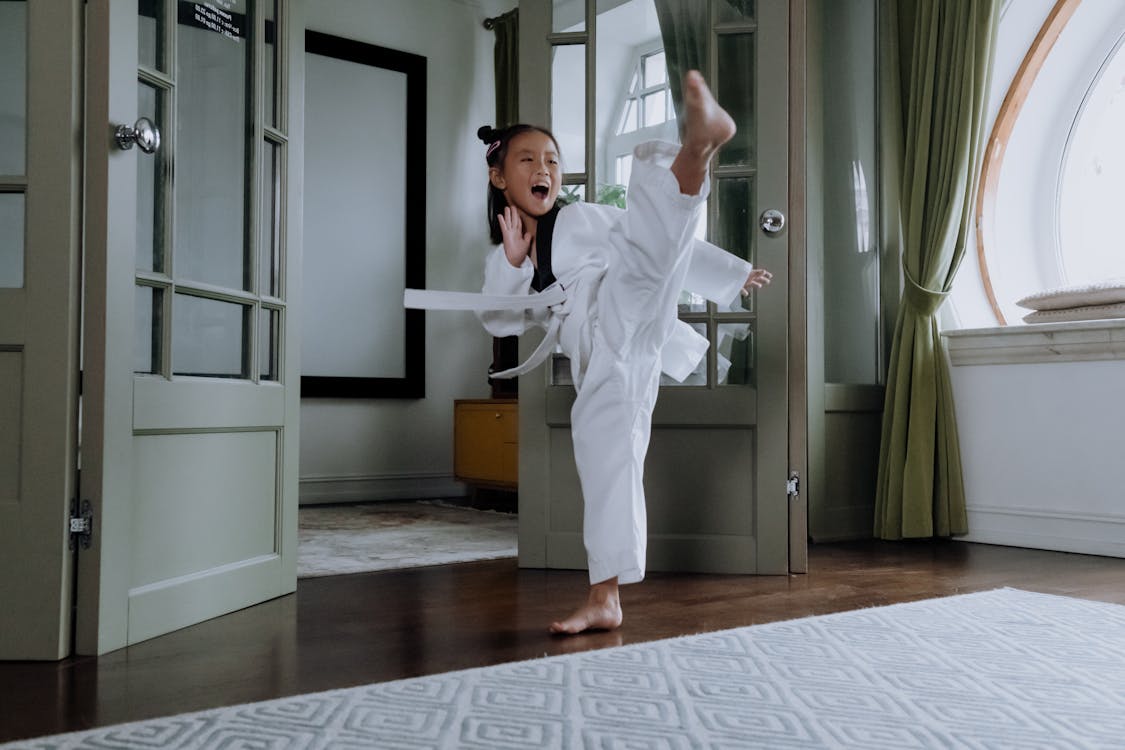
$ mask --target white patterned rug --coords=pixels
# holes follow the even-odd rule
[[[281,699],[44,738],[2,748],[396,748],[479,748],[487,750],[557,748],[711,748],[1125,748],[1125,606],[1005,589],[836,614]]]
[[[514,514],[478,510],[426,501],[327,506],[306,506],[299,509],[298,577],[302,578],[503,558],[516,556],[518,519]]]

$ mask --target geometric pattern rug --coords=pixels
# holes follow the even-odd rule
[[[304,506],[299,509],[298,578],[304,578],[512,557],[517,555],[518,519],[516,515],[448,505],[435,501],[321,506]]]
[[[990,591],[820,616],[267,701],[8,744],[1,748],[331,748],[336,749],[501,748],[645,748],[669,750],[743,748],[1125,748],[1125,606],[1008,589]]]

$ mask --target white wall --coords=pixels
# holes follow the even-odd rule
[[[945,334],[952,362],[952,378],[964,475],[969,527],[968,541],[1125,557],[1125,465],[1119,428],[1125,421],[1125,321],[1091,321],[1085,322],[956,331]]]
[[[514,0],[319,0],[308,7],[307,24],[309,29],[426,56],[428,65],[427,118],[427,288],[479,291],[488,241],[485,220],[486,177],[483,147],[475,136],[477,128],[494,120],[493,33],[482,28],[482,20],[515,7]],[[488,397],[487,368],[491,361],[491,340],[470,313],[429,312],[426,316],[426,397],[418,400],[365,399],[361,400],[306,399],[301,402],[301,503],[454,495],[464,491],[452,478],[452,413],[454,399]]]

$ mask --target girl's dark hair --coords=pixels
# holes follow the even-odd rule
[[[486,161],[489,167],[500,167],[506,158],[511,140],[516,136],[528,132],[540,132],[551,138],[558,150],[558,140],[549,129],[533,125],[519,123],[500,129],[496,129],[490,126],[483,126],[478,129],[477,135],[486,146]],[[487,216],[492,244],[499,244],[503,242],[498,217],[508,205],[502,191],[496,188],[489,179],[488,189]]]

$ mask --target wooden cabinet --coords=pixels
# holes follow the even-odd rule
[[[457,480],[476,486],[515,490],[518,486],[518,402],[513,399],[489,399],[485,400],[456,400],[454,412],[454,473]]]

